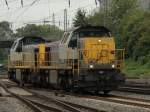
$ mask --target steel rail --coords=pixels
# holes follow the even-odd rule
[[[62,112],[64,111],[57,108],[54,108],[54,107],[43,104],[36,101],[34,101],[30,99],[24,98],[27,100],[31,102],[41,108],[43,108],[43,109],[52,111],[57,112]]]
[[[147,100],[135,98],[126,97],[113,95],[111,95],[107,97],[93,96],[80,96],[83,98],[87,98],[97,100],[103,101],[116,103],[128,105],[136,106],[140,107],[149,108],[150,110],[150,100]]]
[[[149,88],[147,87],[143,88],[145,87],[138,87],[134,86],[136,87],[132,86],[125,86],[121,87],[116,91],[129,92],[141,94],[148,95],[150,94],[150,86]]]

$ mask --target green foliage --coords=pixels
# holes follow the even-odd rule
[[[2,22],[0,22],[0,41],[8,40],[12,38],[13,38],[13,32],[10,27],[10,24],[8,22],[4,21]],[[0,48],[0,60],[5,60],[3,59],[7,58],[8,51],[9,50]]]
[[[90,15],[87,17],[88,19],[89,24],[94,25],[98,25],[103,26],[104,21],[103,20],[103,15],[104,17],[103,13],[97,12],[93,13],[95,14]]]
[[[88,24],[88,23],[86,15],[86,11],[84,10],[78,9],[77,14],[76,14],[74,19],[73,20],[73,24],[75,27],[80,26],[84,26]]]
[[[125,75],[126,73],[126,76],[131,77],[143,76],[144,77],[150,77],[149,74],[150,76],[150,69],[149,68],[150,64],[141,65],[140,63],[135,61],[136,60],[130,59],[129,59],[125,61],[125,63],[124,67],[122,71]]]
[[[110,8],[108,14],[107,27],[109,27],[113,32],[113,33],[117,34],[115,33],[120,33],[120,32],[122,29],[122,21],[131,11],[136,9],[137,7],[137,0],[112,0],[112,2],[110,6]]]
[[[38,25],[32,24],[28,24],[24,27],[20,28],[15,31],[17,31],[15,35],[16,37],[29,36],[39,36],[43,37],[47,39],[56,40],[60,39],[62,35],[62,31],[57,27],[49,25]]]
[[[10,27],[10,24],[8,22],[4,21],[2,22],[0,22],[0,40],[6,40],[12,38],[13,32]]]
[[[150,13],[148,12],[144,12],[137,10],[132,12],[128,15],[128,16],[126,20],[127,22],[124,23],[124,27],[122,29],[122,34],[124,37],[123,39],[124,43],[125,44],[123,44],[126,49],[129,56],[134,58],[136,61],[140,61],[143,64],[147,63],[147,61],[149,61],[150,47],[150,37],[149,39],[150,31],[150,27],[149,29],[150,23]]]

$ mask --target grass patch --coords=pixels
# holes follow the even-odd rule
[[[121,71],[127,75],[125,76],[132,77],[140,76],[145,77],[150,77],[150,68],[149,64],[141,65],[140,63],[136,62],[132,59],[129,59],[125,61],[125,64],[123,70]]]

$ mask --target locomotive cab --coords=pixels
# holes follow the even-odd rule
[[[44,39],[40,37],[28,36],[29,37],[24,37],[16,39],[13,44],[10,50],[9,61],[10,62],[12,63],[8,63],[12,66],[17,66],[15,65],[20,66],[24,66],[19,64],[21,63],[19,62],[24,63],[22,62],[20,61],[23,61],[25,62],[25,57],[29,59],[30,61],[31,59],[32,58],[28,55],[30,54],[35,55],[33,54],[35,50],[35,48],[36,48],[38,44],[43,43],[45,43],[45,40]],[[33,56],[32,56],[33,59],[35,57]],[[30,53],[27,52],[31,51],[30,52]],[[27,61],[26,64],[28,64]],[[33,47],[30,47],[31,46]]]
[[[121,69],[124,56],[123,58],[123,50],[118,50],[116,50],[114,37],[112,37],[110,32],[107,28],[103,27],[97,27],[90,26],[86,27],[81,27],[64,33],[64,35],[60,43],[60,47],[61,51],[65,49],[70,51],[72,55],[70,58],[71,59],[75,59],[80,61],[80,67],[83,66],[89,68],[89,69],[94,67],[96,70],[96,68],[98,69],[100,65],[103,65],[99,68],[104,69],[116,69],[114,68]],[[61,54],[60,53],[60,58],[64,57]],[[119,55],[118,52],[118,51],[119,51]]]

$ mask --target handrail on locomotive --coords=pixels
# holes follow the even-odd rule
[[[58,69],[69,68],[74,70],[75,62],[70,58],[73,56],[72,51],[71,53],[68,49],[67,55],[67,59],[64,59],[60,61],[67,63],[65,65],[61,66],[61,64],[59,60],[53,61],[47,58],[50,58],[51,53],[45,52],[47,53],[37,53],[36,55],[36,59],[38,60],[34,61],[28,60],[29,61],[25,60],[27,61],[22,60],[18,61],[12,61],[10,60],[10,56],[8,56],[8,66],[11,67],[22,67],[22,68],[26,66],[26,67],[30,68],[31,67],[33,68],[46,67],[50,69]],[[123,67],[124,57],[124,49],[117,49],[113,52],[115,55],[115,59],[113,60],[109,59],[109,57],[107,58],[108,62],[107,63],[111,64],[112,62],[116,62],[117,64],[117,68],[120,69]],[[79,48],[77,55],[78,53],[78,65],[77,69],[80,69],[81,68],[80,63],[86,63],[87,65],[90,64],[91,60],[89,55],[90,50],[80,49]],[[26,52],[22,53],[22,57],[27,57],[31,56],[31,53],[24,53]],[[97,52],[97,55],[96,59],[91,59],[94,60],[100,60],[100,59],[101,58]],[[105,64],[103,60],[101,60],[100,63],[101,64]],[[104,56],[103,57],[108,57],[106,56],[108,55]],[[82,66],[83,68],[86,66]],[[84,55],[84,59],[83,57]]]

